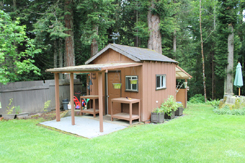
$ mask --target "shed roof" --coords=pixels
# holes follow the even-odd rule
[[[121,68],[132,67],[136,66],[140,66],[143,64],[141,63],[109,63],[105,64],[92,64],[84,65],[72,66],[57,68],[47,69],[46,72],[59,73],[69,73],[67,72],[80,73],[87,72],[98,71],[111,70]]]
[[[190,75],[184,70],[178,66],[176,66],[176,79],[190,79],[193,77]]]
[[[85,62],[85,64],[89,64],[90,63],[107,50],[110,49],[112,49],[125,56],[131,59],[136,62],[147,61],[155,61],[176,63],[177,64],[178,62],[165,56],[161,54],[156,52],[156,51],[144,48],[134,47],[122,45],[116,44],[110,44],[96,54],[95,55]]]

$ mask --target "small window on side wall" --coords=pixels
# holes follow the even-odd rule
[[[126,91],[136,91],[137,93],[138,89],[138,76],[127,76],[125,77],[126,81]],[[134,82],[130,81],[133,80],[134,80]]]
[[[156,90],[163,89],[167,88],[166,87],[166,75],[164,74],[160,75],[156,75]]]

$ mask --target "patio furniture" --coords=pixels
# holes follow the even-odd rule
[[[130,126],[132,124],[132,120],[139,119],[140,122],[140,99],[128,99],[124,97],[120,97],[122,98],[115,98],[111,99],[111,121],[113,121],[113,118],[121,119],[126,120],[130,122]],[[116,103],[114,102],[129,104],[129,113],[119,113],[113,114],[113,103]],[[133,103],[138,103],[138,115],[134,114],[132,114],[132,104],[135,104]]]
[[[82,101],[82,99],[89,99],[93,101],[93,105],[91,106],[94,108],[90,108],[82,110],[82,106],[80,110],[80,115],[84,113],[91,114],[93,114],[94,117],[96,117],[96,114],[99,114],[99,109],[97,108],[96,110],[95,105],[95,100],[100,98],[99,97],[98,95],[87,95],[83,96],[80,96],[80,104]]]

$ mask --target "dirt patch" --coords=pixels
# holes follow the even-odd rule
[[[41,119],[41,117],[44,121],[51,120],[55,120],[56,118],[56,111],[55,110],[53,111],[42,113],[38,113],[30,116],[31,119]],[[67,112],[68,111],[60,111],[60,117],[62,118]]]

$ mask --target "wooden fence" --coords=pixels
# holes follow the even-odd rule
[[[54,80],[48,80],[42,81],[44,80],[40,81],[31,81],[21,82],[9,83],[5,85],[0,84],[0,100],[1,104],[0,111],[0,115],[5,114],[6,114],[7,107],[9,104],[10,99],[14,98],[13,99],[11,106],[20,106],[21,111],[23,112],[34,113],[43,112],[44,110],[44,106],[45,102],[51,100],[50,104],[48,108],[49,111],[55,109],[55,84]],[[70,99],[70,90],[69,80],[65,79],[61,79],[63,80],[59,80],[59,90],[60,106],[62,106],[62,100],[65,99]],[[82,86],[82,84],[78,79],[74,79],[74,92],[81,92],[81,95],[86,93],[86,88]],[[80,96],[79,94],[75,94],[75,95]]]

